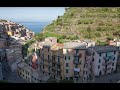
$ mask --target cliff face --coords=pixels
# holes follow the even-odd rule
[[[34,32],[33,32],[29,30],[25,27],[23,25],[17,24],[17,23],[5,20],[0,20],[0,32],[2,36],[2,32],[4,34],[6,34],[16,39],[21,39],[26,40],[30,39],[34,36]]]
[[[96,41],[98,40],[103,41],[107,39],[105,38],[119,38],[120,34],[120,8],[114,7],[72,7],[70,8],[66,8],[66,11],[63,16],[58,16],[58,18],[49,25],[43,30],[43,33],[52,34],[62,35],[66,36],[63,38],[68,39],[72,37],[72,39],[91,39]]]

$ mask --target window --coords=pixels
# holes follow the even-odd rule
[[[48,67],[48,71],[50,71],[50,67]]]
[[[68,53],[68,49],[66,49],[66,53]]]
[[[98,67],[99,70],[100,66],[100,64]]]
[[[112,63],[112,66],[114,66],[114,63]]]
[[[66,69],[66,73],[69,73],[68,69]]]
[[[58,62],[60,62],[60,57],[58,57]]]
[[[65,55],[65,59],[66,61],[66,57]]]
[[[79,51],[79,49],[76,49],[76,55]]]
[[[34,78],[35,80],[36,82],[36,78]]]
[[[86,80],[85,76],[84,79],[85,80]]]
[[[85,69],[85,65],[84,63],[84,67]]]
[[[99,53],[99,56],[101,56],[101,53]]]
[[[106,56],[107,58],[107,54],[106,52]]]
[[[85,74],[85,71],[83,71],[83,74]]]
[[[113,59],[114,62],[115,58],[115,56]]]
[[[114,54],[116,54],[116,51],[114,51]]]
[[[99,64],[101,61],[101,59],[99,59]]]
[[[106,75],[106,70],[105,73]]]
[[[18,74],[21,75],[21,72]]]
[[[42,54],[43,60],[44,58],[44,54]]]
[[[39,82],[42,82],[40,79]]]
[[[86,73],[87,75],[87,70]]]
[[[65,78],[68,80],[68,77]]]
[[[114,71],[113,67],[112,70],[113,71]]]
[[[73,80],[73,77],[70,77],[71,80]]]
[[[27,70],[26,73],[27,75]]]
[[[66,63],[66,67],[69,67],[69,63]]]
[[[49,53],[49,49],[48,47],[48,51]]]
[[[44,66],[43,64],[43,68],[44,70]]]
[[[70,61],[70,57],[69,55],[69,59]]]
[[[26,78],[27,80],[27,75]]]
[[[94,63],[94,58],[92,60]]]
[[[75,64],[75,68],[78,68],[78,66],[79,65]]]
[[[48,56],[48,61],[49,59],[49,54]]]

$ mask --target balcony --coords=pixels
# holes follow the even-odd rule
[[[52,66],[52,70],[61,71],[61,68],[53,67]]]
[[[61,68],[58,68],[55,70],[60,71],[61,71]]]
[[[74,78],[75,77],[77,78],[81,76],[77,74],[74,74]]]
[[[81,61],[75,60],[73,60],[73,63],[76,64],[81,64]]]
[[[51,62],[53,63],[57,63],[55,64],[61,65],[61,62],[53,61]]]
[[[55,62],[59,65],[61,65],[61,62]]]
[[[111,67],[106,67],[108,68],[104,68],[104,72],[105,71],[111,70]]]
[[[73,56],[79,57],[83,56],[79,53],[75,54],[74,52]]]
[[[43,65],[45,63],[41,62],[40,61],[40,65]]]
[[[111,65],[112,63],[112,61],[106,61],[102,64],[103,66],[107,65]]]

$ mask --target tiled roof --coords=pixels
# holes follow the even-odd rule
[[[64,47],[64,44],[58,43],[56,43],[55,46],[62,47]]]
[[[112,46],[108,45],[110,46],[96,46],[92,47],[95,51],[99,53],[103,52],[107,52],[118,51],[118,48],[116,46]]]

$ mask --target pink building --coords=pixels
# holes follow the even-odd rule
[[[37,64],[37,56],[35,52],[32,56],[32,68],[37,69],[38,65]]]

